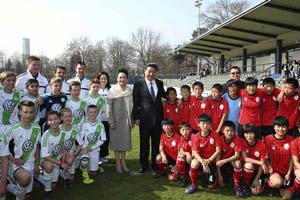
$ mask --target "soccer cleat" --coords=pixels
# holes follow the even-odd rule
[[[69,190],[71,186],[70,181],[71,180],[67,179],[65,181],[64,179],[63,186],[65,190]]]
[[[198,186],[196,185],[191,185],[190,187],[185,190],[185,194],[191,194],[197,191],[198,190]]]
[[[207,186],[209,189],[213,189],[217,187],[217,182],[216,181],[214,182],[207,185]]]
[[[83,183],[86,184],[90,184],[94,182],[94,180],[89,178],[89,175],[87,171],[85,170],[86,171],[82,171]]]
[[[50,196],[51,191],[44,191],[43,198],[43,200],[48,200]]]
[[[250,196],[251,195],[251,191],[249,186],[244,186],[242,189],[242,191],[245,197],[246,196]]]
[[[187,179],[186,178],[182,178],[181,177],[179,186],[181,187],[185,187],[186,185]]]
[[[104,170],[100,165],[99,167],[99,172],[102,173],[104,172]]]
[[[239,197],[244,197],[244,195],[240,187],[235,187],[236,196]]]

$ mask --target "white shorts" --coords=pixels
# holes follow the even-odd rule
[[[99,161],[99,157],[100,153],[99,151],[93,151],[91,152],[87,153],[89,154],[84,154],[81,156],[81,160],[83,158],[89,158],[89,170],[92,171],[98,171],[99,169],[99,164],[98,166]]]
[[[31,175],[31,179],[30,183],[26,188],[26,193],[28,193],[32,192],[33,185],[33,181],[34,169],[32,166],[25,165],[21,166],[17,166],[13,164],[12,163],[9,167],[9,173],[8,175],[10,180],[13,181],[13,184],[17,185],[17,181],[15,177],[15,173],[18,169],[22,168],[29,172]]]

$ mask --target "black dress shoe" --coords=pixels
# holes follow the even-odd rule
[[[147,170],[148,169],[142,168],[141,167],[138,171],[140,172],[138,173],[145,173]]]

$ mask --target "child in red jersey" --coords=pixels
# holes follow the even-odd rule
[[[268,157],[268,153],[267,149],[265,145],[261,140],[257,139],[255,134],[256,132],[256,126],[253,124],[247,124],[242,127],[242,132],[244,136],[243,144],[242,157],[244,161],[243,176],[243,181],[244,185],[243,190],[243,194],[246,196],[250,196],[251,193],[257,195],[263,192],[264,178],[264,174],[268,173],[267,161]]]
[[[242,174],[242,164],[240,158],[241,150],[242,152],[241,140],[235,133],[235,126],[234,122],[230,121],[225,121],[223,124],[222,129],[222,133],[225,134],[221,136],[220,141],[221,147],[221,151],[220,156],[218,156],[216,164],[217,166],[218,178],[218,182],[220,186],[225,186],[224,181],[227,180],[228,182],[228,177],[230,177],[232,172],[232,165],[234,169],[233,171],[234,185],[237,197],[242,197],[244,196],[240,187],[240,181]],[[226,178],[225,180],[222,178]]]
[[[270,159],[269,170],[270,175],[269,179],[268,184],[270,188],[275,188],[280,189],[280,194],[283,199],[291,199],[293,196],[294,189],[293,185],[291,181],[291,177],[293,164],[292,160],[291,155],[290,145],[293,140],[293,136],[287,135],[286,136],[289,124],[288,119],[282,116],[276,116],[273,122],[273,126],[275,131],[275,134],[267,136],[264,141],[267,147],[269,154]],[[272,196],[272,190],[270,190],[271,194]]]
[[[198,117],[198,121],[200,130],[197,134],[193,136],[192,145],[192,151],[193,159],[191,163],[190,170],[190,176],[192,184],[189,188],[185,190],[185,194],[190,194],[198,190],[198,183],[199,169],[205,176],[206,180],[208,184],[208,188],[215,188],[217,183],[216,180],[217,172],[216,165],[215,161],[221,150],[220,147],[220,139],[218,135],[215,131],[211,131],[211,119],[209,115],[203,114]]]
[[[159,173],[158,173],[153,176],[158,177],[164,175],[166,175],[168,165],[174,165],[176,162],[178,154],[178,147],[180,139],[180,136],[176,133],[172,131],[173,127],[173,121],[169,119],[166,119],[162,121],[162,125],[163,133],[162,133],[160,138],[159,153],[156,157],[156,162]],[[176,173],[168,177],[171,179],[175,179],[175,177]]]
[[[191,126],[188,122],[184,122],[180,124],[180,130],[181,136],[179,144],[179,150],[176,164],[178,171],[179,172],[181,176],[181,180],[180,185],[181,187],[185,187],[187,178],[186,173],[187,169],[187,165],[186,164],[190,165],[192,158],[192,141]]]
[[[277,97],[280,93],[280,89],[276,88],[275,87],[275,82],[273,78],[269,77],[268,77],[264,79],[262,84],[264,89],[265,94],[262,100],[260,113],[261,119],[261,136],[264,137],[275,132],[274,131],[272,124],[274,119],[277,114],[277,108],[278,104]]]
[[[256,78],[252,77],[248,77],[245,81],[246,89],[240,90],[241,103],[241,107],[240,112],[238,123],[239,123],[239,134],[241,138],[245,137],[241,133],[240,128],[244,125],[249,123],[253,124],[257,127],[256,129],[257,133],[256,134],[257,138],[261,138],[260,131],[261,122],[260,119],[260,108],[262,100],[264,96],[264,92],[262,90],[258,90],[257,88],[258,84],[258,80]]]
[[[283,85],[283,90],[284,94],[283,95],[283,99],[280,101],[278,109],[278,116],[283,116],[287,118],[289,122],[288,133],[290,135],[295,137],[296,135],[295,133],[296,129],[297,121],[299,113],[299,103],[300,97],[297,91],[299,86],[299,83],[297,79],[291,78],[287,78],[289,79],[286,79]]]
[[[229,111],[229,107],[228,103],[226,99],[222,97],[223,92],[223,88],[221,84],[217,83],[213,85],[211,89],[211,99],[208,100],[209,107],[209,111],[208,111],[210,114],[212,122],[212,130],[214,130],[218,133],[222,132],[221,131],[222,125],[226,119],[227,116]]]
[[[191,105],[190,122],[192,129],[192,133],[196,133],[199,131],[198,122],[197,120],[200,115],[209,113],[208,112],[208,108],[207,103],[202,96],[202,94],[204,86],[201,82],[197,81],[192,84],[192,87],[194,95],[192,95],[190,99]]]
[[[164,117],[165,119],[169,119],[173,121],[174,123],[173,129],[175,133],[179,133],[179,110],[177,102],[177,93],[175,88],[171,87],[168,87],[166,93],[168,99],[165,103],[164,101],[163,111],[164,109]]]
[[[296,191],[296,192],[300,193],[300,137],[297,137],[297,138],[293,140],[290,146],[291,150],[292,157],[294,168],[295,179],[294,180],[294,188]]]
[[[180,89],[180,93],[182,97],[181,106],[179,108],[179,114],[178,112],[179,118],[179,124],[181,124],[183,122],[189,122],[190,118],[191,108],[191,103],[190,99],[191,95],[191,90],[189,86],[187,85],[182,85]]]

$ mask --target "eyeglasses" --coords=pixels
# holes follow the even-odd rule
[[[231,73],[232,75],[236,74],[240,74],[240,72],[233,72]]]

